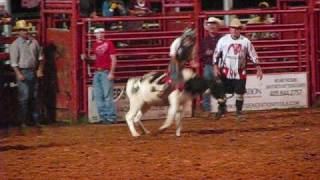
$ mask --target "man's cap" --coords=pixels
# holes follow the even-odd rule
[[[17,24],[12,28],[15,30],[27,30],[27,31],[31,30],[32,26],[32,24],[30,23],[28,23],[24,20],[19,20],[15,23]]]
[[[241,22],[238,18],[234,18],[230,23],[229,27],[238,28],[242,28],[243,26]]]
[[[94,33],[100,33],[105,32],[104,28],[96,28],[95,30],[94,28]]]
[[[215,23],[219,25],[222,25],[222,21],[218,18],[214,17],[209,17],[206,22],[207,23],[211,24],[212,22],[212,24]]]

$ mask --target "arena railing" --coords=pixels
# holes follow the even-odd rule
[[[313,83],[312,89],[312,93],[314,101],[315,102],[319,102],[320,90],[320,31],[320,0],[315,0],[310,2],[309,7],[310,18],[311,16],[312,18],[310,21],[310,27],[313,27],[314,29],[315,30],[310,33],[315,35],[314,36],[312,40],[311,38],[311,42],[314,46],[313,47],[315,52],[314,57],[312,64],[314,71],[312,74],[312,85]]]
[[[188,8],[190,12],[194,10],[195,3],[194,0],[178,0],[180,1],[174,0],[161,0],[162,4],[162,13],[165,14],[175,13],[180,12],[181,8]]]
[[[270,33],[272,37],[260,39],[252,39],[252,42],[256,49],[261,63],[260,62],[262,68],[265,73],[280,72],[294,72],[309,71],[308,55],[309,49],[307,32],[308,26],[307,21],[292,23],[287,23],[283,22],[279,25],[277,22],[276,18],[273,24],[266,24],[246,25],[243,34],[247,36],[254,33]],[[210,16],[222,17],[226,15],[236,15],[240,16],[258,14],[271,14],[276,17],[292,14],[306,13],[306,9],[300,9],[296,10],[237,10],[225,11],[205,12],[200,17],[200,24],[203,24],[205,19],[206,19]],[[253,73],[255,68],[249,62],[249,73]],[[228,28],[221,28],[221,33],[228,33]],[[203,36],[204,38],[205,33],[202,26],[199,27],[202,27],[200,40]],[[304,19],[307,19],[306,14]]]

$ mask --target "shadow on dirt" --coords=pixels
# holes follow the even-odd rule
[[[183,131],[183,133],[202,134],[200,135],[213,134],[222,134],[230,132],[251,133],[249,132],[263,132],[276,131],[284,129],[288,129],[293,128],[300,127],[302,126],[284,126],[280,127],[269,127],[263,128],[265,127],[257,128],[239,129],[209,129],[197,130]]]
[[[61,144],[53,143],[49,143],[47,144],[42,144],[35,146],[28,146],[19,144],[15,145],[0,146],[0,152],[8,151],[13,150],[34,150],[40,148],[44,148],[59,147],[70,146],[74,144]]]

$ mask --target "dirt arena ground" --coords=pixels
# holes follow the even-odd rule
[[[180,138],[175,137],[173,128],[158,136],[147,135],[137,139],[130,137],[126,124],[104,125],[91,125],[87,124],[73,125],[54,125],[46,126],[40,129],[30,128],[24,134],[14,127],[8,131],[2,129],[0,135],[0,179],[136,179],[263,179],[320,179],[320,109],[305,109],[301,110],[268,111],[247,113],[247,122],[236,123],[232,114],[218,121],[204,118],[193,118],[185,119],[183,132]],[[162,121],[145,121],[146,127],[153,131],[159,127]]]

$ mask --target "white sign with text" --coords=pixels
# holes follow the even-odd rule
[[[262,80],[257,79],[256,75],[249,75],[247,78],[246,89],[247,91],[244,98],[244,110],[259,110],[274,109],[297,108],[301,108],[308,107],[308,92],[307,73],[303,72],[304,73],[296,73],[274,74],[265,74]],[[227,105],[228,111],[235,111],[235,96],[227,101]],[[213,112],[217,112],[217,101],[213,98],[211,102]]]

